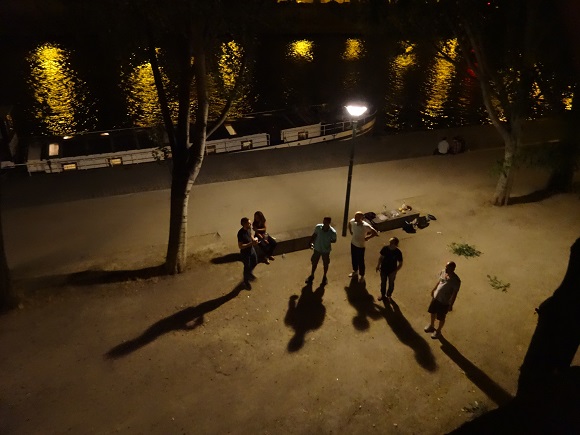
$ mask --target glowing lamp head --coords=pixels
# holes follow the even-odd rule
[[[363,115],[367,110],[367,106],[352,105],[348,105],[350,106],[346,106],[346,109],[349,114],[353,117],[359,117]]]

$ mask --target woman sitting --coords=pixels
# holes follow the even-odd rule
[[[255,233],[255,237],[258,237],[259,245],[264,253],[265,259],[265,263],[269,265],[270,260],[274,260],[273,253],[276,246],[276,240],[270,236],[267,232],[266,223],[266,219],[264,215],[261,211],[256,211],[254,215],[254,220],[252,225]]]

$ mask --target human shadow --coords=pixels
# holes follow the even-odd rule
[[[379,306],[375,304],[373,296],[369,294],[368,290],[366,288],[366,281],[359,282],[356,276],[351,279],[348,287],[345,287],[348,302],[356,309],[357,313],[352,320],[353,325],[357,330],[362,331],[369,329],[370,325],[369,319],[376,320],[382,317],[381,311]]]
[[[210,260],[212,264],[224,264],[228,263],[241,262],[242,260],[240,254],[241,253],[231,253],[219,257],[215,257]]]
[[[323,324],[326,313],[326,309],[322,302],[323,296],[325,291],[324,285],[320,285],[314,292],[311,284],[311,282],[302,288],[300,298],[296,295],[289,296],[288,309],[283,322],[294,329],[294,335],[290,340],[287,347],[288,352],[295,352],[303,348],[306,332],[320,328]]]
[[[385,306],[382,312],[389,326],[395,334],[399,341],[413,350],[415,359],[420,366],[431,372],[436,371],[437,367],[435,358],[427,341],[419,334],[414,329],[405,317],[396,303],[391,299],[390,303],[385,301]]]
[[[468,378],[485,394],[495,403],[499,406],[506,404],[513,399],[513,396],[511,395],[493,380],[483,371],[475,365],[459,352],[460,351],[442,336],[439,338],[441,345],[441,350],[455,362],[465,373]]]
[[[158,321],[145,330],[142,334],[137,337],[116,346],[111,349],[105,354],[105,358],[110,359],[117,359],[127,355],[139,349],[152,342],[161,336],[172,331],[181,330],[192,330],[203,324],[205,314],[218,308],[225,303],[233,299],[239,295],[240,291],[244,288],[242,284],[240,284],[227,294],[218,298],[207,301],[195,306],[188,307],[180,311]]]

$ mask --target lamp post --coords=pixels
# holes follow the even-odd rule
[[[346,236],[347,225],[349,214],[349,208],[351,185],[355,147],[356,127],[358,118],[364,114],[367,110],[367,106],[350,105],[345,107],[352,119],[352,132],[351,147],[349,167],[348,173],[346,193],[344,213],[343,221],[342,236]]]

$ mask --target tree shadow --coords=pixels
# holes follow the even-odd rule
[[[580,377],[580,367],[570,367],[530,394],[518,395],[507,404],[484,414],[464,424],[450,433],[456,435],[463,434],[467,435],[508,434],[576,434],[580,433]]]
[[[415,359],[420,366],[431,372],[436,371],[437,367],[434,356],[428,343],[421,335],[417,333],[405,317],[396,303],[392,299],[390,303],[386,302],[385,307],[382,312],[388,324],[400,342],[409,347],[413,350]]]
[[[241,258],[240,253],[231,253],[223,256],[217,257],[212,258],[210,261],[214,264],[224,264],[228,263],[241,262]]]
[[[551,197],[557,193],[547,189],[540,189],[533,192],[523,195],[509,198],[508,203],[510,205],[525,204],[529,203],[540,202]]]
[[[127,355],[154,341],[161,336],[172,331],[181,330],[192,330],[203,324],[205,314],[218,308],[225,303],[237,297],[243,288],[243,284],[239,284],[231,291],[227,294],[218,298],[204,302],[196,306],[189,307],[160,320],[149,327],[139,336],[116,346],[111,349],[105,354],[105,358],[110,359],[117,359]]]
[[[465,373],[470,380],[495,403],[499,406],[506,404],[514,398],[499,385],[494,381],[484,372],[476,366],[459,352],[453,345],[442,336],[440,338],[441,346],[441,350],[451,358]]]
[[[302,288],[300,298],[296,295],[289,296],[288,309],[283,322],[294,329],[294,335],[290,340],[287,347],[288,352],[295,352],[299,350],[303,347],[306,333],[321,327],[324,321],[326,309],[322,302],[323,296],[325,291],[323,283],[314,291],[313,291],[311,282]]]
[[[356,309],[357,315],[353,317],[352,322],[356,330],[363,331],[369,329],[370,325],[369,318],[375,320],[382,318],[381,309],[374,301],[374,297],[370,295],[366,287],[366,281],[359,282],[356,276],[351,279],[348,287],[345,287],[348,302]]]

